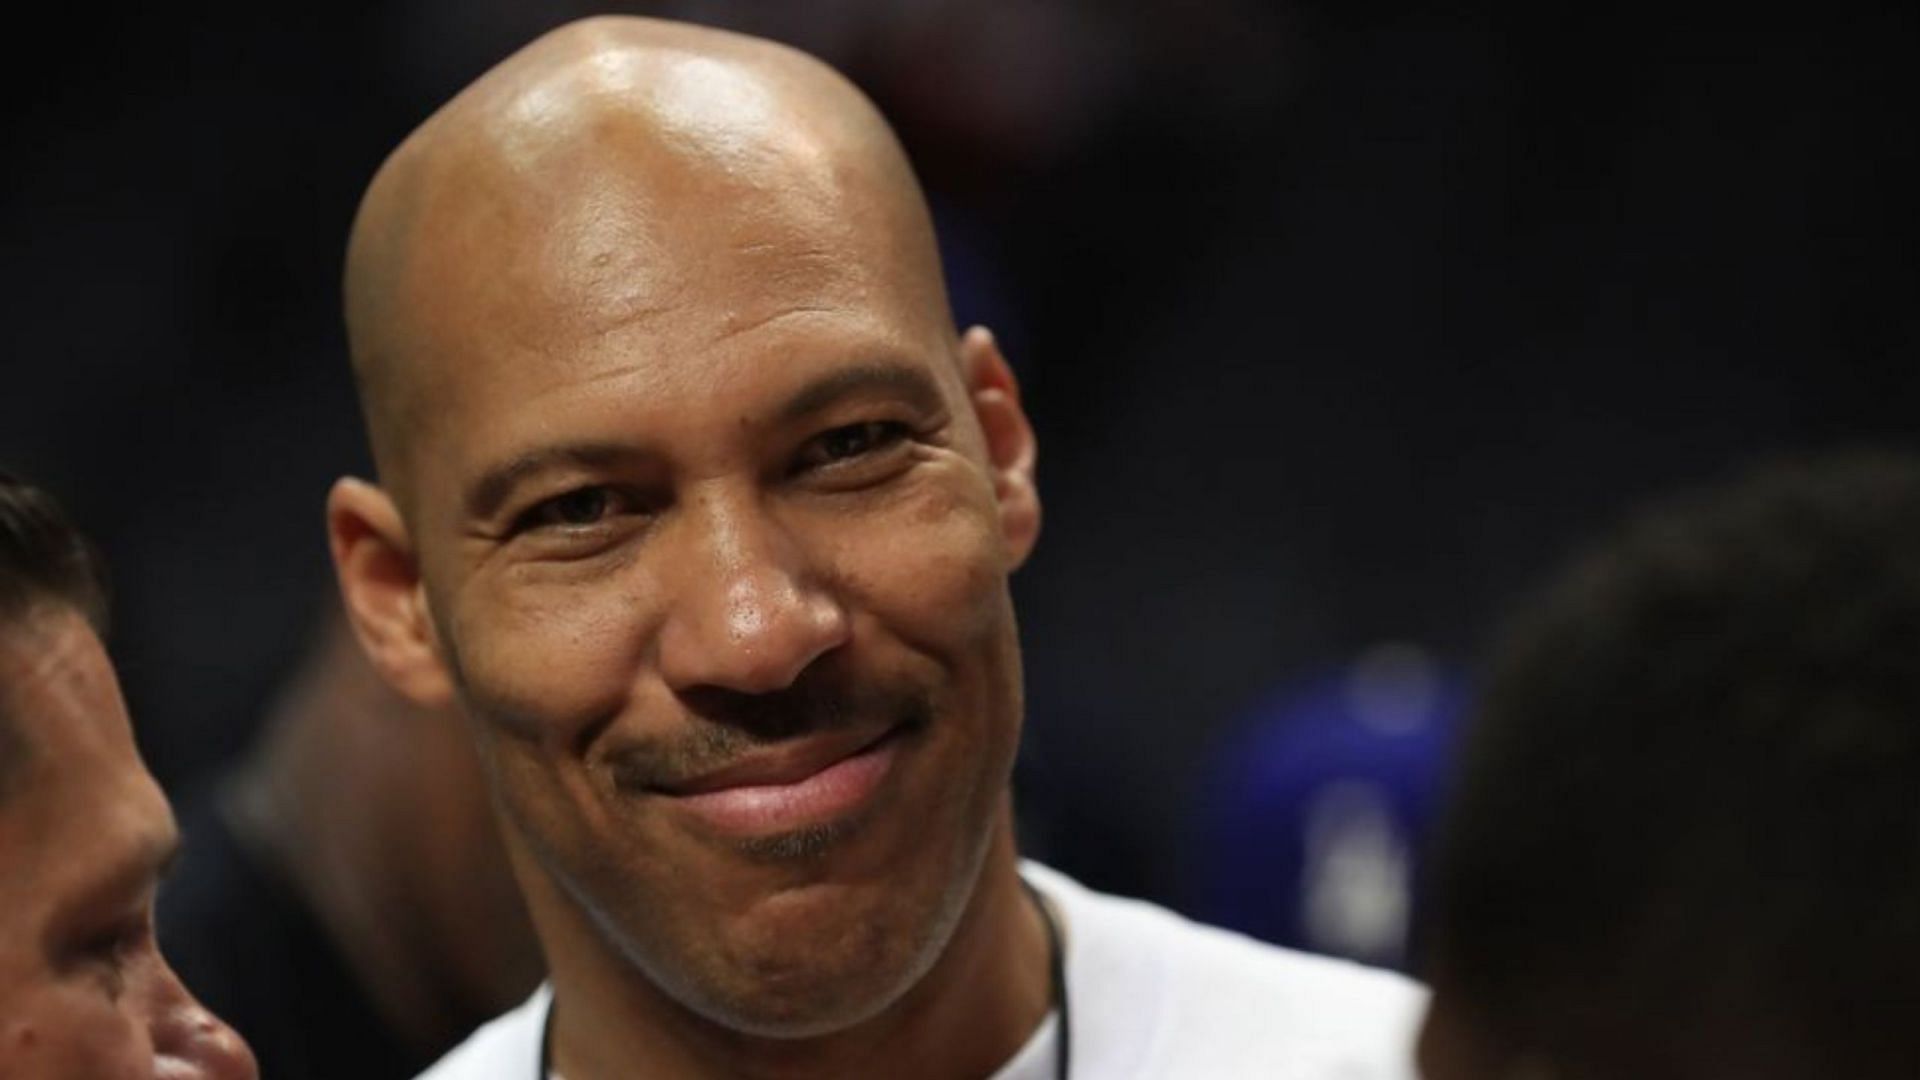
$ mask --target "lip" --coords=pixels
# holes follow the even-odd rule
[[[659,788],[658,793],[717,832],[743,837],[774,835],[824,825],[849,816],[872,800],[893,767],[900,741],[898,727],[877,735],[870,733],[810,737],[753,754],[710,773]]]

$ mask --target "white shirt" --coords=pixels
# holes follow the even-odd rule
[[[1232,1080],[1243,1076],[1288,1080],[1413,1080],[1412,1044],[1425,1003],[1424,991],[1402,976],[1274,947],[1226,930],[1203,926],[1153,904],[1096,893],[1055,871],[1028,861],[1022,875],[1052,902],[1063,923],[1072,1080]],[[538,1080],[542,1037],[552,995],[544,986],[527,1003],[483,1027],[423,1075],[419,1080]],[[1051,1015],[991,1080],[1051,1080],[1057,1017]]]

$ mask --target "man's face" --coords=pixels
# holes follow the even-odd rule
[[[115,677],[97,638],[79,614],[51,605],[0,627],[0,711],[21,728],[29,751],[20,781],[0,810],[0,1078],[146,1078],[253,1077],[256,1065],[238,1037],[193,1000],[157,950],[152,929],[152,901],[159,874],[178,843],[165,799],[139,760]]]
[[[645,218],[617,184],[571,203],[580,211],[516,241],[513,228],[430,264],[437,407],[414,436],[408,522],[442,656],[483,730],[483,749],[509,819],[562,903],[626,965],[693,1010],[738,1029],[791,1035],[839,1028],[879,1011],[929,969],[965,908],[991,840],[1008,843],[1005,795],[1021,714],[1018,648],[1006,581],[1034,534],[1026,465],[1031,440],[1000,358],[983,336],[960,348],[928,282],[882,237],[849,226],[845,208],[793,191],[712,198],[681,214],[648,203]],[[648,267],[622,268],[635,249]]]

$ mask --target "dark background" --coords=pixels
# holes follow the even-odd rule
[[[1380,641],[1415,641],[1456,666],[1470,663],[1499,613],[1574,543],[1644,496],[1725,473],[1757,455],[1862,441],[1914,445],[1920,380],[1916,258],[1915,15],[1887,6],[1804,5],[1791,15],[1690,16],[1686,9],[1428,13],[1375,4],[839,0],[791,4],[687,1],[634,9],[752,29],[817,51],[847,71],[892,115],[920,166],[946,236],[960,318],[993,322],[1019,367],[1040,439],[1047,531],[1016,587],[1027,648],[1031,719],[1022,793],[1036,847],[1096,885],[1180,901],[1189,827],[1210,792],[1201,764],[1217,741],[1271,688],[1312,679]],[[330,480],[365,465],[337,315],[340,254],[357,195],[387,150],[449,94],[537,32],[590,9],[565,3],[412,2],[119,12],[31,5],[9,33],[0,273],[0,460],[56,490],[109,551],[119,598],[113,645],[151,766],[175,794],[189,791],[241,748],[331,587],[320,510]]]

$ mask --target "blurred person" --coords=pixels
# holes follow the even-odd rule
[[[1772,467],[1641,516],[1575,565],[1507,631],[1466,744],[1441,855],[1432,944],[1434,995],[1420,1045],[1429,1080],[1514,1077],[1894,1080],[1920,1074],[1920,755],[1920,458],[1853,454]]]
[[[47,494],[0,471],[0,1077],[113,1079],[253,1078],[256,1066],[243,1041],[192,997],[155,946],[152,917],[155,886],[180,845],[167,800],[139,758],[114,671],[102,644],[107,605],[97,557]]]
[[[466,722],[456,709],[419,709],[377,677],[336,606],[329,604],[308,655],[273,707],[256,748],[205,798],[184,808],[185,851],[159,899],[160,941],[185,980],[248,1039],[266,1075],[279,1080],[344,1077],[374,1080],[414,1076],[482,1022],[523,999],[541,980],[540,956],[501,846]]]
[[[342,479],[329,497],[330,538],[350,617],[381,673],[424,707],[459,699],[469,713],[552,984],[441,1061],[429,1077],[844,1076],[1406,1076],[1420,992],[1402,977],[1265,946],[1138,902],[1104,896],[1017,856],[1008,783],[1022,720],[1020,653],[1007,581],[1039,534],[1033,437],[1008,366],[985,329],[954,333],[925,208],[906,159],[874,107],[827,67],[793,50],[738,35],[649,20],[597,18],[550,33],[483,76],[408,137],[373,180],[352,231],[345,284],[349,337],[381,482]]]
[[[1410,969],[1409,936],[1428,870],[1421,848],[1436,816],[1447,755],[1467,698],[1464,674],[1414,642],[1390,641],[1371,646],[1341,665],[1272,694],[1210,753],[1190,833],[1187,881],[1193,912],[1201,918],[1282,945],[1403,970]]]

